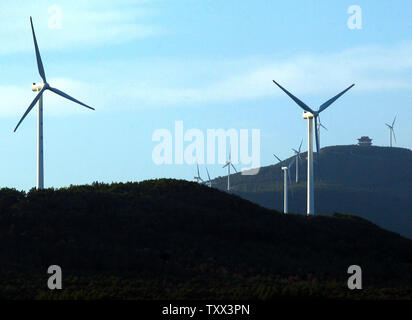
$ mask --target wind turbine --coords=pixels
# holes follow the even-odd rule
[[[394,126],[396,119],[396,115],[393,121],[392,124],[393,125],[390,125],[386,123],[386,126],[389,128],[390,132],[390,147],[392,147],[392,135],[396,143],[396,138],[394,130]]]
[[[288,166],[282,166],[281,168],[283,172],[284,178],[284,187],[283,191],[284,195],[284,214],[287,214],[288,212],[288,180],[290,184],[292,184],[290,176],[289,170],[297,160],[297,157],[294,157],[292,161],[290,162]],[[283,162],[274,154],[274,156],[278,159],[280,163]]]
[[[207,175],[208,177],[208,181],[204,182],[206,183],[208,187],[212,187],[212,183],[208,170],[206,166]]]
[[[198,183],[203,182],[203,180],[200,176],[199,167],[197,163],[197,176],[194,177],[194,180]]]
[[[38,101],[38,126],[37,149],[37,189],[44,189],[44,177],[43,154],[43,94],[47,89],[65,98],[81,105],[85,107],[90,109],[95,110],[95,109],[83,103],[63,92],[58,89],[51,87],[47,81],[42,62],[35,34],[32,19],[30,16],[30,20],[37,62],[38,70],[43,82],[39,84],[33,83],[32,86],[32,91],[33,91],[38,93],[25,112],[15,128],[14,131],[15,132],[24,119],[33,108]]]
[[[303,138],[302,140],[298,149],[298,150],[292,148],[292,149],[295,153],[296,161],[296,183],[300,182],[299,181],[299,163],[301,159],[300,153],[301,155],[301,149],[303,141]]]
[[[327,132],[328,130],[321,122],[320,116],[319,115],[319,120],[317,128],[318,134],[318,141],[320,146],[320,129],[322,128],[326,130]]]
[[[223,168],[227,167],[228,168],[227,183],[227,191],[230,191],[230,167],[234,167],[233,168],[237,174],[237,171],[233,164],[231,160],[231,148],[230,146],[229,153],[229,160],[225,162],[227,163],[221,168]]]
[[[275,81],[272,81],[283,91],[296,103],[304,110],[303,118],[308,120],[308,150],[307,173],[307,215],[314,214],[314,186],[313,163],[313,118],[315,121],[315,133],[316,145],[318,156],[320,151],[319,149],[318,130],[316,129],[318,125],[318,118],[319,114],[327,108],[346,92],[354,86],[353,84],[343,91],[337,95],[327,101],[321,105],[317,111],[315,111],[308,106],[303,102],[289,92]]]

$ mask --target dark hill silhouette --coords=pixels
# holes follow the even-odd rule
[[[315,154],[316,161],[315,166],[315,202],[316,212],[323,214],[331,214],[336,212],[353,214],[367,219],[385,228],[403,235],[412,238],[412,199],[411,195],[412,187],[412,151],[408,149],[383,147],[361,147],[355,145],[351,146],[332,146],[321,149],[320,158]],[[283,210],[283,178],[280,164],[262,167],[258,175],[250,176],[236,174],[231,177],[231,183],[232,191],[244,198],[271,209]],[[300,168],[300,184],[293,183],[291,189],[294,193],[294,199],[290,198],[289,211],[299,213],[306,213],[306,153],[303,153]],[[225,176],[214,180],[214,187],[224,190],[226,186]],[[290,170],[292,178],[296,177],[294,165]],[[289,158],[287,163],[293,158]]]
[[[259,206],[233,195],[198,184],[183,181],[162,179],[137,183],[103,184],[95,183],[90,186],[73,186],[62,189],[33,190],[28,193],[7,189],[0,189],[0,298],[90,298],[137,299],[180,298],[199,299],[203,298],[264,299],[284,297],[385,298],[411,298],[412,269],[412,240],[382,229],[370,222],[354,216],[344,215],[306,217],[299,215],[285,215]],[[361,266],[364,274],[364,290],[355,292],[346,289],[347,267],[355,264]],[[63,268],[63,291],[47,290],[47,267],[55,263]]]

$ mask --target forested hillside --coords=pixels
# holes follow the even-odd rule
[[[385,228],[412,238],[412,151],[408,149],[383,147],[361,147],[355,146],[334,146],[321,149],[320,155],[315,154],[315,200],[316,212],[322,214],[332,214],[336,212],[353,214],[367,219]],[[271,209],[283,210],[283,179],[281,167],[284,163],[289,163],[291,158],[282,163],[261,168],[258,175],[252,176],[237,174],[231,176],[232,191],[244,198]],[[302,153],[300,165],[300,180],[297,185],[294,181],[290,188],[291,192],[289,206],[289,211],[304,214],[306,210],[306,153]],[[214,187],[224,190],[226,186],[226,178],[222,177],[214,180]],[[292,180],[295,181],[295,165],[290,170]]]
[[[210,298],[259,299],[273,299],[281,297],[378,298],[412,298],[412,241],[382,229],[370,222],[353,216],[343,215],[306,217],[299,215],[286,215],[266,209],[233,195],[195,183],[163,179],[137,183],[79,186],[60,189],[33,190],[27,193],[9,189],[0,189],[0,297],[4,298],[135,299],[185,298],[192,299]],[[355,264],[362,266],[364,290],[354,292],[347,289],[347,267]],[[47,267],[54,264],[61,266],[63,273],[63,291],[51,291],[47,289]]]

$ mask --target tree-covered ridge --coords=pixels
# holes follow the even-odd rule
[[[343,212],[353,214],[367,219],[386,229],[400,233],[412,239],[412,199],[410,195],[412,188],[412,151],[408,149],[383,147],[361,147],[353,145],[351,146],[332,146],[321,149],[319,156],[315,154],[315,197],[316,212],[329,215],[335,212]],[[261,168],[257,175],[251,176],[236,174],[231,176],[232,191],[244,198],[271,209],[283,210],[283,179],[281,167],[282,163]],[[300,165],[300,181],[297,185],[294,181],[295,175],[295,167],[293,166],[290,171],[293,182],[289,187],[294,197],[289,199],[289,212],[306,213],[306,153],[302,153]],[[214,180],[214,186],[222,190],[226,189],[226,177],[221,177]],[[292,158],[286,160],[287,164]]]
[[[412,241],[382,229],[363,219],[346,215],[304,217],[299,215],[286,215],[260,207],[237,196],[198,184],[177,180],[161,179],[135,183],[95,184],[58,189],[32,190],[27,193],[10,189],[0,189],[0,297],[54,297],[45,287],[47,267],[55,263],[62,267],[65,278],[65,289],[58,296],[89,298],[184,298],[245,298],[266,296],[258,290],[267,292],[266,297],[291,296],[301,295],[308,290],[318,296],[346,297],[351,295],[346,287],[348,265],[359,264],[364,271],[365,297],[381,296],[383,292],[391,292],[404,298],[411,294],[407,286],[412,283]],[[321,295],[323,286],[329,288]]]
[[[315,152],[314,160],[316,182],[328,185],[335,185],[348,188],[365,189],[373,191],[383,191],[398,195],[403,195],[407,194],[412,183],[412,151],[408,149],[372,146],[368,147],[361,147],[354,145],[346,145],[342,146],[331,146],[322,148],[318,156]],[[281,167],[285,163],[279,163],[262,167],[257,175],[249,175],[233,174],[231,181],[233,190],[246,192],[275,191],[282,188],[283,181]],[[303,152],[301,156],[300,169],[300,179],[303,184],[306,180],[306,171],[307,167],[306,160],[307,153]],[[219,177],[214,181],[217,187],[223,189],[226,183],[225,177]],[[284,161],[288,164],[294,157],[290,157]],[[295,177],[294,165],[290,174]]]

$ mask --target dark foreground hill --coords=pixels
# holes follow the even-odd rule
[[[408,149],[383,147],[362,147],[354,146],[334,146],[322,148],[315,164],[315,204],[317,213],[329,215],[336,212],[353,214],[369,220],[384,228],[412,238],[412,151]],[[231,177],[231,184],[233,192],[244,198],[271,209],[283,211],[283,178],[281,168],[282,164],[278,164],[261,168],[258,175],[250,176],[236,174]],[[300,180],[299,184],[293,183],[291,189],[294,194],[290,199],[289,212],[306,213],[306,153],[303,153],[300,168]],[[219,178],[214,181],[215,188],[226,189],[226,178]],[[291,169],[291,179],[295,180],[295,165]],[[287,159],[287,163],[292,159]]]
[[[138,183],[80,186],[56,190],[31,191],[27,193],[6,189],[0,190],[0,298],[36,299],[49,298],[84,299],[88,298],[135,299],[183,298],[190,299],[214,298],[253,299],[273,299],[281,297],[374,298],[412,298],[412,241],[382,229],[363,219],[346,215],[304,217],[299,215],[286,215],[260,207],[239,197],[194,183],[165,179]],[[47,289],[47,267],[58,264],[63,270],[63,291],[51,291]],[[361,265],[363,276],[363,290],[351,291],[347,288],[347,270],[350,265]]]

